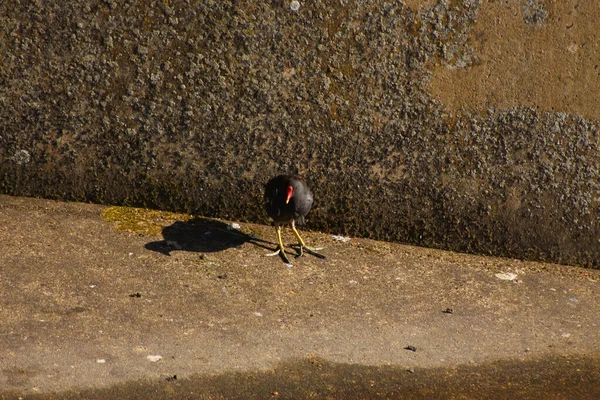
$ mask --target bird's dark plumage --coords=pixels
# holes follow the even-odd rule
[[[267,213],[275,222],[278,225],[288,224],[294,221],[302,224],[305,217],[311,209],[313,202],[313,195],[309,188],[299,177],[295,176],[280,175],[267,182],[265,189],[265,205]],[[286,204],[290,186],[292,189],[291,196]]]

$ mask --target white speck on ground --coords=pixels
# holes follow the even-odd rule
[[[345,243],[349,242],[351,239],[351,238],[338,235],[333,235],[332,238],[337,241],[339,241]]]
[[[507,280],[512,281],[516,279],[517,277],[517,275],[513,273],[508,272],[506,273],[499,273],[495,274],[496,277],[502,280]]]

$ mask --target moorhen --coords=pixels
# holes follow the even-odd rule
[[[274,253],[266,254],[269,256],[280,254],[286,263],[290,264],[285,252],[281,236],[281,227],[286,224],[290,225],[299,242],[299,257],[303,255],[303,249],[305,249],[311,254],[324,259],[325,257],[315,252],[322,248],[311,248],[307,246],[296,229],[295,223],[303,224],[305,217],[311,209],[313,202],[313,194],[305,183],[298,176],[280,175],[271,179],[266,185],[264,194],[266,211],[270,217],[274,220],[276,228],[278,244],[278,249]]]

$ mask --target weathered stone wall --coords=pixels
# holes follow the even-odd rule
[[[210,216],[267,221],[261,205],[262,186],[274,173],[301,173],[310,182],[318,202],[308,221],[313,228],[435,247],[600,267],[600,137],[598,132],[600,112],[600,10],[595,1],[541,0],[451,0],[399,1],[367,0],[127,1],[102,0],[58,2],[18,0],[0,3],[0,192],[17,195],[148,206],[195,212]]]

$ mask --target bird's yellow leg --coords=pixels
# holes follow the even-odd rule
[[[295,226],[295,222],[293,221],[292,220],[291,227],[299,242],[300,250],[300,256],[304,255],[303,254],[303,248],[306,248],[307,250],[315,252],[316,251],[324,249],[321,247],[314,248],[307,246],[301,237]]]
[[[277,237],[278,243],[278,247],[276,251],[275,252],[266,254],[265,256],[274,256],[279,255],[283,248],[283,245],[281,235],[281,227],[277,225],[276,230]]]
[[[275,252],[266,254],[265,256],[275,256],[279,254],[280,254],[284,261],[288,264],[290,264],[290,262],[286,255],[285,256],[285,251],[282,239],[281,232],[281,226],[277,226],[276,229],[278,244],[278,248]]]

